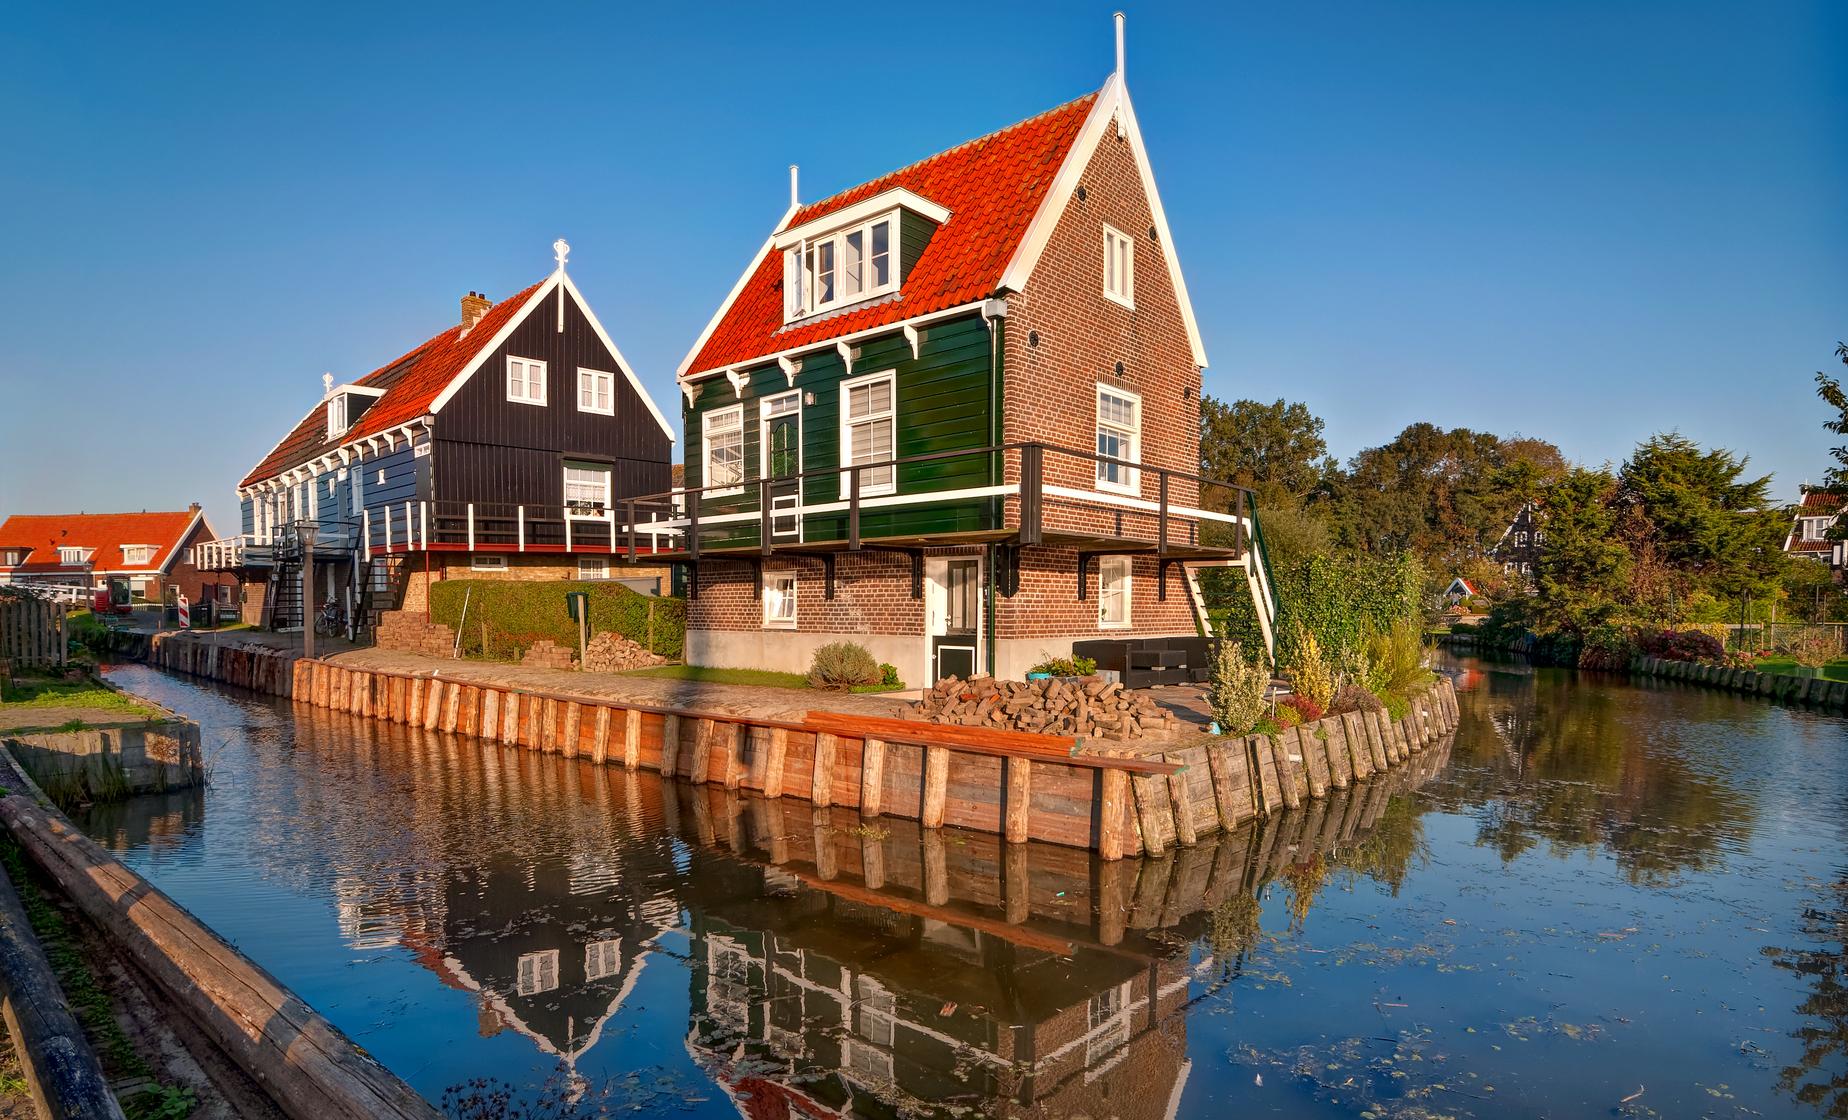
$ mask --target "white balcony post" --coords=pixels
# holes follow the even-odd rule
[[[419,501],[419,533],[420,545],[423,550],[428,551],[428,501]]]
[[[362,524],[361,529],[362,535],[364,560],[369,563],[372,558],[370,543],[370,533],[369,510],[362,508]]]
[[[569,512],[569,507],[567,506],[564,511],[565,549],[566,553],[570,553],[572,549],[572,531],[571,518]]]
[[[384,547],[388,554],[392,549],[392,513],[390,507],[387,505],[383,507],[384,519]]]
[[[471,501],[467,506],[467,531],[469,552],[473,552],[475,548],[475,520],[474,505]]]
[[[517,537],[518,551],[522,553],[526,552],[526,543],[524,527],[524,508],[523,504],[516,507]]]

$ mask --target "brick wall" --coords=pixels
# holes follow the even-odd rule
[[[381,649],[413,652],[439,657],[453,657],[455,642],[454,630],[449,626],[427,622],[421,612],[389,611],[381,613],[376,636],[376,646]]]

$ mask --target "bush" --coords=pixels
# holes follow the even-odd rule
[[[838,642],[821,646],[815,651],[808,676],[810,687],[844,691],[859,686],[879,684],[883,677],[881,667],[865,647],[853,642]]]
[[[1298,622],[1291,644],[1295,651],[1291,680],[1294,692],[1308,697],[1321,709],[1325,709],[1334,696],[1336,685],[1334,672],[1323,652],[1317,637]]]
[[[1370,712],[1382,710],[1384,706],[1381,700],[1366,688],[1356,684],[1345,684],[1337,692],[1326,713],[1330,715],[1338,715],[1350,712]]]
[[[902,688],[903,683],[895,666],[889,663],[880,663],[878,667],[880,674],[880,683],[881,688],[894,689]]]
[[[1265,714],[1264,694],[1269,682],[1269,674],[1261,667],[1246,660],[1241,644],[1235,641],[1222,641],[1216,644],[1206,697],[1221,734],[1240,735],[1248,733]]]
[[[1281,730],[1299,726],[1304,722],[1299,710],[1286,702],[1280,702],[1276,707],[1272,718]]]
[[[1311,698],[1298,693],[1293,693],[1279,700],[1279,710],[1286,707],[1296,713],[1298,723],[1310,723],[1320,719],[1325,713],[1321,705]]]
[[[1029,672],[1046,673],[1055,676],[1089,676],[1096,671],[1095,659],[1087,657],[1047,657],[1030,668]]]
[[[1627,671],[1637,655],[1638,647],[1626,629],[1619,625],[1606,623],[1595,627],[1585,634],[1578,654],[1577,663],[1580,669],[1610,671]]]
[[[1696,662],[1717,662],[1725,650],[1719,638],[1699,630],[1647,630],[1638,635],[1638,642],[1643,653],[1666,660]]]
[[[1384,698],[1394,695],[1407,696],[1432,680],[1432,672],[1425,667],[1425,648],[1422,631],[1414,620],[1406,619],[1395,624],[1386,631],[1373,637],[1368,644],[1370,671],[1366,686],[1374,695]]]
[[[1837,639],[1825,629],[1818,627],[1804,627],[1792,637],[1779,641],[1779,648],[1789,655],[1796,664],[1808,667],[1819,667],[1836,658],[1839,647]]]
[[[431,620],[457,629],[463,656],[514,659],[536,642],[547,638],[575,651],[578,640],[577,624],[568,616],[565,593],[580,590],[589,596],[591,636],[610,631],[649,648],[652,653],[675,660],[683,656],[686,604],[680,599],[643,595],[614,581],[442,580],[430,588]],[[462,618],[465,599],[467,618]]]

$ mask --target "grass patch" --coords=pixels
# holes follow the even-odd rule
[[[677,680],[700,683],[742,685],[816,691],[831,691],[813,689],[806,676],[802,674],[767,670],[721,668],[675,664],[671,664],[627,671],[621,676]],[[899,690],[882,685],[854,686],[850,691],[859,694],[872,694]]]
[[[92,680],[73,681],[40,679],[21,681],[17,685],[0,688],[0,711],[58,708],[90,708],[122,713],[128,717],[157,718],[158,712],[126,695]]]
[[[1789,658],[1780,658],[1774,657],[1755,661],[1751,667],[1755,671],[1774,675],[1795,673],[1797,666],[1795,661]],[[1848,659],[1839,658],[1823,664],[1819,674],[1826,679],[1840,681],[1848,681]]]

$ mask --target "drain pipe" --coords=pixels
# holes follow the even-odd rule
[[[1003,337],[1008,309],[1005,299],[988,299],[983,304],[982,315],[991,337],[990,394],[990,447],[998,447],[1002,441],[1001,406]],[[998,643],[995,632],[996,602],[999,586],[997,567],[998,547],[992,543],[987,546],[984,615],[985,660],[990,675],[995,677]],[[1003,452],[990,453],[990,486],[998,485],[1004,472]]]

